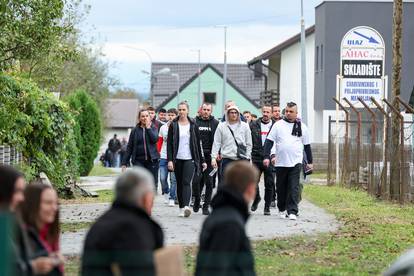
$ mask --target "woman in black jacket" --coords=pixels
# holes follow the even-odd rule
[[[194,120],[188,117],[189,109],[187,102],[181,102],[178,106],[179,115],[169,126],[167,142],[167,149],[168,169],[175,172],[177,187],[177,199],[178,197],[180,211],[179,216],[182,217],[187,217],[191,215],[191,211],[189,207],[191,196],[191,189],[193,180],[198,178],[198,177],[207,167],[204,158],[201,145],[198,129],[195,125]]]
[[[122,161],[122,171],[124,171],[129,163],[131,162],[133,166],[137,166],[145,168],[150,171],[154,178],[155,186],[156,191],[157,189],[157,184],[159,164],[159,154],[157,150],[158,132],[156,128],[152,125],[148,110],[140,110],[138,116],[139,122],[135,128],[131,132],[128,143],[127,148],[124,159]]]

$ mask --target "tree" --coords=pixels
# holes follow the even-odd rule
[[[392,96],[394,100],[394,105],[397,110],[400,110],[398,101],[394,99],[400,95],[401,79],[402,48],[401,46],[402,38],[402,28],[403,6],[403,0],[394,0],[393,13],[393,61],[392,84]],[[404,164],[400,164],[399,158],[399,154],[392,154],[391,157],[390,180],[391,184],[390,187],[391,191],[390,192],[392,199],[401,199],[403,198],[398,196],[403,194],[399,185],[404,185],[401,181],[400,175],[404,172],[402,170]],[[396,114],[393,113],[392,118],[392,127],[391,152],[396,153],[400,153],[400,124],[399,119]]]
[[[81,176],[87,176],[92,169],[95,159],[99,150],[102,132],[102,124],[101,117],[98,106],[87,92],[80,90],[68,96],[67,101],[74,115],[76,123],[74,129],[76,139],[76,143],[79,150],[79,168]]]
[[[17,68],[23,71],[31,71],[33,66],[44,56],[48,55],[52,48],[62,57],[73,54],[71,50],[64,47],[59,43],[62,39],[74,32],[74,26],[70,20],[63,20],[66,9],[71,9],[74,7],[69,0],[3,0],[0,5],[0,70],[3,71],[13,68]]]
[[[122,88],[118,88],[116,91],[111,93],[110,96],[111,98],[126,99],[137,99],[141,101],[142,101],[142,96],[133,88],[128,87],[124,87]]]
[[[78,152],[73,131],[74,125],[74,119],[67,105],[46,91],[39,89],[37,85],[27,79],[12,77],[0,73],[0,144],[8,145],[16,148],[23,153],[24,160],[23,167],[26,174],[27,180],[29,180],[36,176],[41,172],[45,172],[48,176],[56,188],[61,191],[69,184],[78,178]]]

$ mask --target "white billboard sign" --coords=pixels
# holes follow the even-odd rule
[[[339,81],[339,99],[346,98],[353,104],[358,107],[364,107],[358,100],[359,97],[370,104],[370,98],[373,97],[379,102],[383,99],[386,91],[386,78],[384,74],[385,66],[385,46],[384,41],[380,33],[371,27],[364,26],[360,26],[352,29],[344,36],[341,45],[341,63]]]

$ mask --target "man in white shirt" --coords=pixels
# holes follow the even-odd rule
[[[270,162],[270,152],[275,142],[276,146],[276,158],[275,162],[276,172],[276,182],[277,204],[281,217],[287,217],[292,220],[297,220],[299,198],[300,194],[300,172],[302,167],[303,155],[304,149],[307,156],[309,169],[313,169],[311,148],[310,146],[308,130],[305,124],[297,119],[297,105],[291,101],[285,108],[285,117],[281,120],[275,123],[266,140],[264,147],[264,166],[269,166]]]

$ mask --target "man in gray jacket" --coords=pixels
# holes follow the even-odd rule
[[[211,155],[212,159],[211,163],[213,168],[217,168],[217,159],[219,151],[222,158],[222,164],[221,169],[223,173],[226,166],[233,161],[245,159],[246,160],[251,160],[252,141],[251,132],[248,124],[240,120],[240,112],[237,106],[233,105],[227,109],[226,117],[226,121],[220,123],[218,126],[214,136],[214,141]]]

